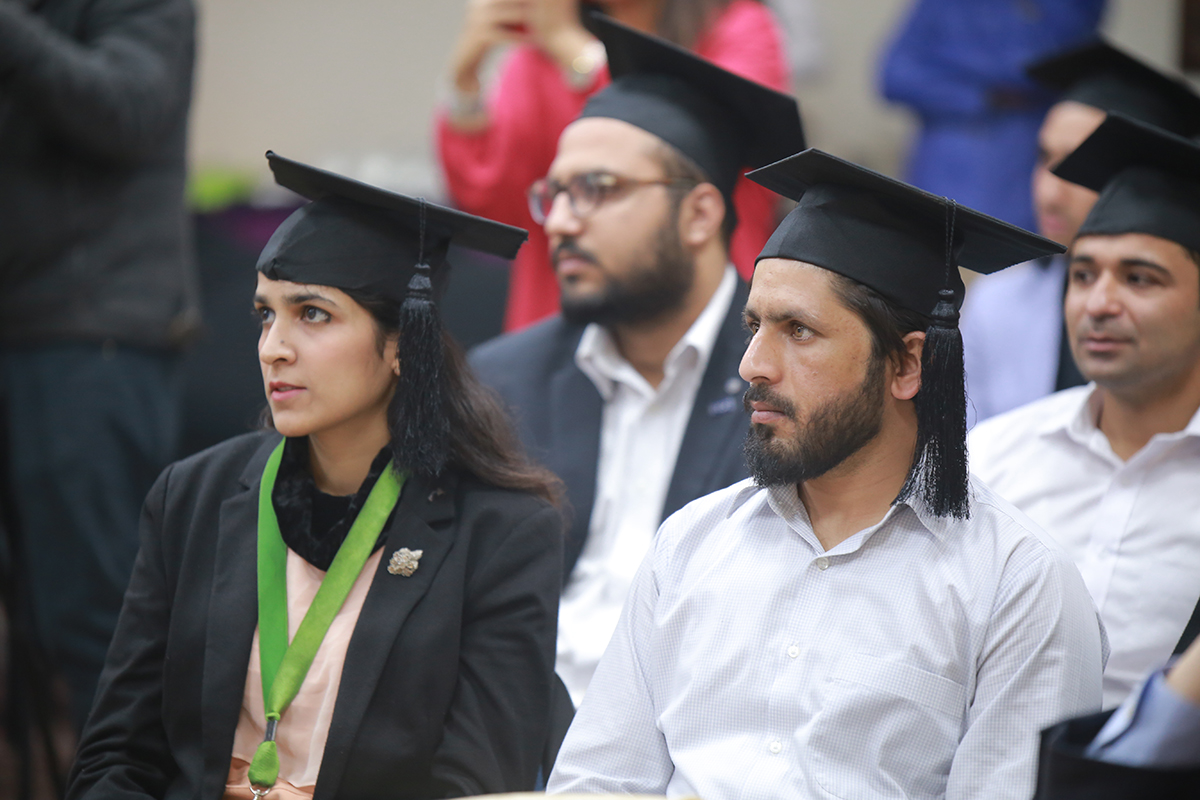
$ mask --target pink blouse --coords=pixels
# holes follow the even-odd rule
[[[280,765],[279,778],[266,800],[311,800],[321,765],[328,732],[335,706],[347,649],[364,602],[383,553],[381,549],[370,556],[330,627],[296,696],[282,715],[276,736]],[[249,764],[263,738],[265,728],[258,632],[255,628],[240,716],[236,729],[225,795],[226,800],[251,800],[253,796],[247,778]],[[291,642],[326,573],[309,564],[289,549],[287,553],[288,637]]]

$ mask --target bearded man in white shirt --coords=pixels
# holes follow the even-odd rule
[[[798,201],[760,255],[744,314],[751,338],[741,366],[753,428],[745,446],[753,478],[693,502],[665,522],[636,577],[620,622],[558,756],[548,792],[623,792],[723,798],[1029,798],[1033,787],[1039,728],[1099,706],[1104,644],[1101,628],[1076,568],[1035,524],[968,475],[965,458],[965,393],[957,312],[964,288],[956,265],[987,272],[1062,249],[1047,240],[814,149],[752,173],[749,177]]]
[[[556,668],[574,703],[579,703],[614,629],[632,578],[663,518],[695,498],[743,479],[747,473],[740,446],[748,426],[738,403],[745,386],[736,373],[744,342],[740,316],[747,289],[728,260],[728,238],[733,229],[733,191],[746,165],[761,166],[804,147],[796,100],[733,74],[682,49],[604,18],[591,23],[606,47],[614,82],[589,100],[580,118],[564,129],[549,174],[530,190],[531,212],[544,223],[562,296],[562,316],[487,343],[473,352],[471,362],[481,379],[499,392],[513,413],[524,447],[562,479],[573,516],[564,546],[567,578],[560,607]]]
[[[1190,141],[1113,113],[1055,172],[1101,194],[1072,246],[1065,314],[1072,352],[1089,385],[1063,391],[978,425],[970,436],[972,467],[994,489],[1044,527],[1075,559],[1108,631],[1113,651],[1105,672],[1104,705],[1110,709],[1126,698],[1143,674],[1185,648],[1195,633],[1200,585],[1200,249],[1200,148]]]

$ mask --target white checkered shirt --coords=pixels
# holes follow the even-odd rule
[[[1039,729],[1066,717],[1099,708],[1105,643],[1097,615],[1075,566],[1034,523],[974,479],[970,519],[966,522],[934,518],[918,502],[896,504],[880,522],[824,552],[793,486],[762,490],[745,481],[691,503],[664,523],[634,582],[620,622],[560,753],[548,787],[549,792],[631,792],[715,800],[761,798],[1028,798],[1033,790]]]

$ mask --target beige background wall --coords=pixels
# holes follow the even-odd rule
[[[197,0],[200,12],[200,55],[193,112],[191,149],[193,168],[224,167],[254,170],[266,177],[262,152],[269,149],[414,191],[436,192],[436,170],[432,161],[431,119],[445,66],[463,12],[464,0]],[[911,0],[814,0],[825,48],[825,70],[797,87],[811,144],[894,175],[912,131],[912,121],[905,111],[883,105],[874,88],[879,51]],[[1179,9],[1177,0],[1111,0],[1105,29],[1114,39],[1152,61],[1168,67],[1177,63]]]

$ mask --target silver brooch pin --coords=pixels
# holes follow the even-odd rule
[[[401,548],[393,553],[388,565],[387,570],[390,574],[408,577],[413,575],[419,565],[419,561],[423,554],[423,550],[411,550],[407,548]]]

